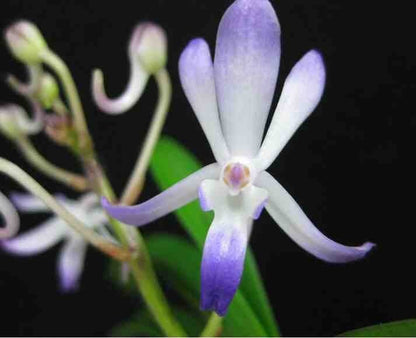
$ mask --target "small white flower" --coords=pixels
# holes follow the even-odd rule
[[[65,292],[77,290],[80,277],[82,273],[88,244],[80,235],[57,216],[53,216],[42,224],[14,238],[1,243],[2,248],[10,253],[21,256],[28,256],[37,254],[45,251],[63,240],[63,243],[58,257],[57,266],[57,270],[60,281],[60,289]],[[62,195],[55,196],[63,206],[76,217],[84,222],[85,225],[98,231],[108,236],[105,226],[107,219],[104,211],[98,203],[98,197],[94,194],[90,193],[82,196],[77,200],[71,200]],[[17,209],[23,212],[30,213],[49,213],[50,209],[38,198],[29,194],[13,193],[10,197]]]

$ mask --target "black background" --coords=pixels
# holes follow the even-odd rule
[[[378,244],[373,253],[362,261],[345,265],[331,265],[320,261],[302,250],[285,235],[266,213],[255,224],[251,242],[282,333],[286,335],[333,335],[351,329],[382,322],[416,317],[415,236],[413,180],[415,171],[412,165],[416,140],[412,131],[415,127],[416,67],[414,11],[409,0],[392,2],[328,0],[272,0],[282,27],[282,57],[277,92],[278,97],[284,79],[297,60],[312,47],[321,50],[325,59],[328,79],[324,97],[315,112],[299,130],[269,170],[284,185],[318,227],[331,238],[344,244],[357,245],[368,240]],[[185,144],[206,164],[213,161],[208,145],[179,84],[177,63],[180,52],[192,37],[205,36],[213,50],[218,22],[231,1],[163,0],[141,1],[12,1],[0,2],[0,26],[5,27],[16,19],[25,18],[33,21],[40,27],[49,44],[70,66],[81,94],[99,155],[119,193],[126,180],[151,117],[157,94],[152,80],[142,99],[130,112],[118,117],[107,116],[94,108],[90,93],[91,70],[95,67],[103,68],[109,95],[117,95],[125,87],[128,69],[125,47],[132,28],[141,20],[153,20],[166,28],[169,39],[169,68],[174,86],[172,106],[164,132]],[[29,258],[16,258],[0,253],[0,298],[1,304],[0,335],[105,335],[114,324],[136,311],[138,304],[121,293],[102,277],[106,265],[103,257],[93,250],[89,251],[87,264],[79,293],[72,295],[61,295],[57,290],[55,263],[58,247],[43,254]],[[52,145],[41,135],[33,139],[44,154],[60,165],[79,171],[78,163],[59,147]],[[68,190],[31,170],[7,140],[1,139],[0,154],[23,166],[53,192]],[[24,68],[12,59],[3,42],[0,51],[0,73],[4,75],[11,72],[24,77]],[[173,216],[167,216],[143,231],[178,229],[178,225]],[[1,83],[0,101],[22,101]],[[43,220],[44,216],[24,217],[22,228],[27,229]],[[6,192],[19,188],[8,179],[0,177],[1,189]],[[149,179],[143,198],[157,193],[154,183]]]

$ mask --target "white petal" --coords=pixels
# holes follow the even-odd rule
[[[335,242],[325,236],[315,227],[296,202],[290,195],[271,175],[266,172],[262,172],[258,177],[255,184],[268,190],[270,196],[265,208],[285,233],[290,237],[301,247],[313,255],[325,261],[335,263],[342,263],[357,260],[362,258],[370,251],[374,244],[368,242],[356,247],[345,246]]]
[[[210,178],[218,178],[220,174],[220,168],[218,164],[214,163],[203,168],[194,173],[177,183],[160,194],[145,202],[134,206],[119,206],[110,204],[106,199],[103,199],[102,204],[104,208],[110,215],[124,223],[139,226],[149,223],[187,204],[197,198],[198,194],[198,187],[203,180]]]
[[[239,156],[254,157],[259,150],[265,126],[275,89],[280,60],[280,26],[274,10],[269,1],[265,0],[236,0],[228,9],[221,20],[217,36],[214,65],[216,88],[222,126],[228,147],[232,155]]]
[[[18,210],[29,213],[45,212],[49,212],[50,210],[42,200],[31,194],[14,192],[10,194],[10,198]]]
[[[228,159],[229,153],[221,128],[217,104],[217,100],[215,91],[214,74],[212,60],[208,45],[203,39],[193,39],[187,46],[180,57],[179,64],[179,72],[181,81],[185,94],[188,99],[208,140],[217,162],[222,163]]]
[[[62,291],[67,292],[74,291],[78,288],[79,280],[83,270],[85,258],[87,248],[87,244],[81,237],[76,239],[71,239],[66,241],[63,246],[60,252],[58,259],[58,272],[60,280],[60,287]]]
[[[312,49],[293,67],[284,84],[281,96],[269,128],[256,160],[256,167],[260,170],[266,170],[273,162],[301,124],[313,111],[319,102],[323,93],[325,82],[325,67],[320,53]]]
[[[11,253],[24,256],[36,254],[45,251],[60,241],[65,236],[65,224],[56,218],[53,218],[49,220],[33,229],[26,232],[10,240],[5,241],[1,243],[2,248]]]

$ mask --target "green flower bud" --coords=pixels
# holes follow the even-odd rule
[[[132,36],[129,49],[131,55],[136,56],[139,60],[143,67],[148,73],[153,74],[166,66],[167,60],[167,39],[166,34],[162,27],[153,23],[147,22],[138,25],[135,29]]]
[[[26,64],[41,63],[41,53],[48,48],[46,43],[40,31],[33,23],[26,21],[18,21],[7,28],[5,32],[5,37],[9,48],[12,54],[20,61]]]
[[[48,73],[44,73],[40,80],[39,87],[36,93],[37,98],[45,109],[50,109],[55,101],[59,96],[59,88],[57,83],[55,79],[52,75]]]
[[[11,104],[7,104],[9,105],[0,106],[0,132],[9,139],[14,140],[20,138],[23,134],[21,129],[19,125],[18,116],[21,112],[19,106]]]

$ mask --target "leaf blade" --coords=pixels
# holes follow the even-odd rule
[[[381,324],[375,325],[354,330],[343,333],[338,336],[343,337],[378,337],[401,336],[403,337],[408,336],[416,336],[416,319],[409,319],[407,320],[397,321]]]

